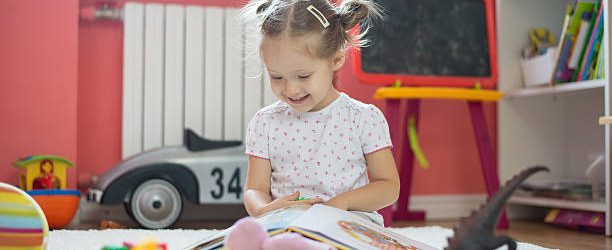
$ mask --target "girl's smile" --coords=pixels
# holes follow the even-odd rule
[[[308,98],[311,96],[308,94],[305,95],[300,97],[295,98],[289,97],[287,98],[292,106],[298,106],[306,102],[307,98]]]

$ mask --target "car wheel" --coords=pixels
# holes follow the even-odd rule
[[[141,183],[134,191],[131,196],[129,203],[129,210],[126,212],[131,213],[132,218],[144,228],[155,229],[166,228],[172,226],[179,218],[182,212],[183,205],[181,195],[175,187],[170,182],[159,179],[153,179]]]
[[[130,202],[129,201],[127,202],[123,202],[123,205],[124,209],[130,218],[133,218],[133,214],[130,206]]]

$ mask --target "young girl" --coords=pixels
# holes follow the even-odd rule
[[[270,211],[296,205],[321,203],[344,210],[355,211],[382,225],[382,217],[374,211],[395,203],[399,193],[399,179],[390,148],[392,146],[386,121],[380,110],[371,104],[364,104],[336,90],[333,80],[335,72],[344,65],[346,49],[351,45],[361,46],[365,43],[359,39],[364,35],[351,36],[349,30],[368,18],[380,16],[376,4],[366,0],[345,0],[337,7],[325,0],[255,0],[248,4],[243,11],[244,16],[254,15],[259,25],[262,36],[259,46],[259,51],[273,92],[279,101],[258,111],[249,124],[246,133],[246,153],[249,157],[247,178],[244,195],[244,203],[249,214],[254,217]],[[368,30],[365,25],[360,30]]]
[[[345,61],[345,52],[349,45],[363,46],[362,35],[351,36],[348,31],[368,18],[380,16],[375,3],[365,0],[344,0],[337,8],[326,0],[254,0],[245,7],[243,14],[256,20],[262,37],[259,46],[259,52],[273,91],[279,101],[258,111],[249,123],[246,133],[246,153],[249,157],[248,169],[243,202],[249,214],[255,217],[271,211],[291,206],[321,203],[360,214],[381,225],[384,220],[375,211],[396,202],[399,192],[399,179],[390,148],[391,144],[387,123],[381,111],[374,106],[362,103],[336,90],[333,80],[335,72],[342,67]],[[326,249],[329,247],[296,235],[286,234],[268,239],[264,230],[253,219],[247,218],[237,222],[226,239],[226,246],[232,249]],[[368,30],[363,25],[361,30]]]

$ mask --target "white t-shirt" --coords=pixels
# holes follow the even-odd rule
[[[300,197],[311,198],[320,197],[325,201],[344,192],[364,186],[368,183],[367,169],[365,155],[392,146],[387,123],[381,111],[373,104],[365,104],[341,93],[339,97],[326,107],[316,112],[300,112],[293,109],[287,104],[280,101],[259,110],[249,123],[246,135],[246,154],[270,160],[272,169],[271,176],[271,191],[272,199],[289,195],[296,191],[300,191]]]

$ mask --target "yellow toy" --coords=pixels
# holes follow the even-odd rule
[[[543,28],[534,28],[536,29],[531,29],[529,32],[529,38],[532,45],[537,49],[542,49],[542,48],[555,46],[555,40],[554,36],[550,30]]]
[[[24,190],[29,191],[36,189],[66,189],[66,169],[74,166],[72,162],[59,156],[49,155],[36,155],[25,157],[14,162],[13,165],[23,170],[23,171],[19,178],[20,188]]]
[[[19,179],[20,187],[37,202],[42,209],[47,220],[49,228],[62,228],[69,224],[78,209],[80,194],[79,190],[66,189],[66,169],[73,166],[73,162],[61,157],[52,155],[35,155],[22,158],[14,162],[13,165],[22,170]]]

